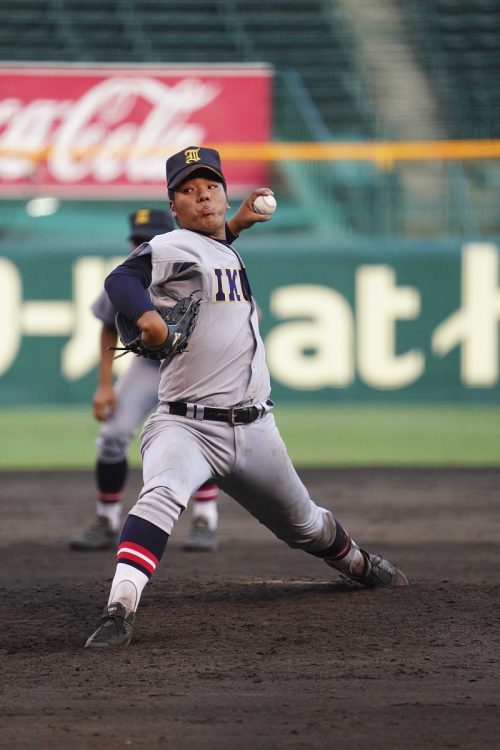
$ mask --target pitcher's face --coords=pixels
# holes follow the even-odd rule
[[[175,189],[174,198],[170,203],[171,213],[177,221],[180,228],[196,231],[218,239],[225,239],[225,219],[228,207],[227,197],[222,183],[216,180],[204,177],[195,177],[187,179]]]

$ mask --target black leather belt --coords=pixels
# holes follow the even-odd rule
[[[254,422],[263,412],[263,408],[258,406],[242,407],[232,407],[228,409],[222,408],[206,407],[197,407],[197,405],[190,405],[184,402],[169,402],[169,413],[178,416],[188,416],[189,411],[189,418],[208,420],[229,423],[230,425],[247,424]],[[270,408],[274,404],[269,398],[266,403]]]

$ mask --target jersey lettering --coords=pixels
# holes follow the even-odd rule
[[[224,268],[214,268],[213,270],[215,277],[215,302],[221,302],[228,301],[232,302],[237,301],[241,301],[242,298],[249,302],[251,296],[249,286],[244,269]]]
[[[239,278],[238,271],[240,269],[226,269],[226,274],[229,284],[229,300],[232,301],[236,300],[241,302],[241,298],[237,288],[236,282],[236,278]]]
[[[215,302],[225,301],[225,296],[222,285],[222,269],[215,268],[214,271],[216,278],[217,291],[215,297]]]

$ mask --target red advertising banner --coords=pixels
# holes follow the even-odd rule
[[[220,148],[229,188],[234,193],[267,184],[267,162],[245,159],[244,145],[269,142],[271,135],[271,89],[272,71],[267,65],[187,67],[163,66],[46,66],[40,69],[31,66],[0,66],[0,196],[5,197],[23,197],[32,192],[74,197],[165,197],[165,159],[188,145],[208,145]],[[224,143],[242,143],[241,158],[224,161]]]

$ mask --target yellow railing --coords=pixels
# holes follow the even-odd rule
[[[403,161],[488,159],[500,158],[500,140],[395,141],[371,142],[277,142],[255,143],[208,143],[203,145],[218,149],[225,161],[360,161],[388,163]],[[132,155],[138,158],[164,158],[165,154],[172,153],[178,150],[178,146],[171,147],[166,146],[139,147],[134,145],[123,147],[112,147],[106,144],[87,147],[50,145],[35,149],[24,149],[0,147],[0,158],[19,158],[30,159],[35,162],[44,161],[56,152],[69,154],[73,159],[83,159],[110,156],[114,158],[128,158]]]
[[[402,161],[500,158],[500,140],[463,140],[455,141],[358,142],[354,143],[324,142],[282,142],[246,144],[229,143],[216,145],[225,159],[232,160],[246,159],[276,161],[289,160],[340,161]]]

